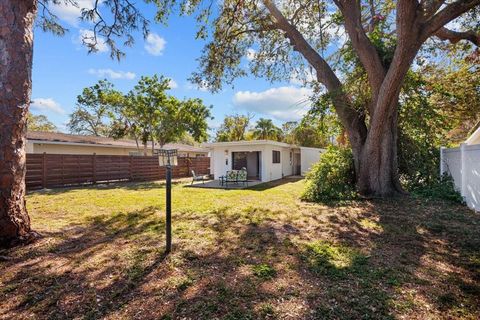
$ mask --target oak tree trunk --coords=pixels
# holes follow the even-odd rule
[[[374,134],[370,131],[362,148],[358,151],[352,151],[357,153],[358,162],[357,169],[357,186],[359,193],[365,196],[382,197],[389,197],[399,195],[404,193],[399,181],[397,159],[397,112],[395,107],[390,116],[385,119],[384,124],[380,131]]]
[[[35,234],[30,227],[30,220],[27,212],[25,198],[26,188],[25,184],[26,164],[25,146],[26,142],[26,122],[31,93],[31,78],[33,47],[33,31],[34,21],[37,9],[35,0],[0,0],[0,132],[0,246],[4,246],[31,240]]]

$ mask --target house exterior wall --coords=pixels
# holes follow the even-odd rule
[[[261,145],[245,145],[243,146],[217,146],[212,148],[211,155],[211,172],[214,176],[214,179],[219,179],[219,177],[225,175],[227,171],[232,170],[232,152],[260,152],[260,170],[261,181],[269,181],[266,174],[268,169],[265,165],[265,146]]]
[[[301,175],[305,175],[310,169],[313,165],[319,161],[320,161],[321,153],[325,151],[323,149],[311,148],[302,147],[300,148],[301,158]]]
[[[480,144],[470,145],[462,144],[460,148],[441,148],[441,157],[440,170],[441,174],[446,173],[450,174],[454,181],[457,190],[460,192],[468,206],[476,211],[480,211]]]
[[[208,145],[211,151],[210,155],[211,159],[211,172],[217,180],[220,176],[224,176],[228,170],[232,170],[232,152],[260,152],[260,177],[262,182],[266,182],[274,180],[280,179],[286,176],[293,175],[295,166],[300,166],[302,174],[306,173],[312,165],[320,160],[320,156],[324,149],[297,147],[281,143],[268,141],[264,143],[258,143],[258,141],[248,141],[244,142],[235,142],[216,145]],[[273,163],[273,151],[280,151],[280,163]],[[295,154],[300,154],[300,163],[297,162]]]
[[[292,162],[293,160],[293,152],[292,148],[270,145],[240,145],[236,146],[216,146],[212,148],[211,155],[211,172],[214,176],[214,179],[219,179],[219,177],[225,175],[227,170],[232,170],[232,152],[260,152],[260,167],[259,169],[261,181],[264,182],[280,179],[285,176],[292,175],[293,171],[293,163],[290,162],[290,152],[292,152]],[[273,151],[280,151],[280,163],[273,163]]]
[[[129,148],[102,146],[76,145],[56,143],[58,144],[48,143],[39,143],[31,141],[27,141],[26,149],[28,153],[36,153],[59,154],[87,154],[108,155],[128,155],[139,152],[137,148]],[[188,157],[205,156],[209,154],[207,152],[203,153],[178,150],[179,156],[190,156]],[[152,155],[152,151],[151,148],[147,148],[147,155]],[[140,151],[141,155],[143,155],[143,146],[141,146]]]
[[[264,163],[265,163],[267,177],[269,181],[280,179],[286,176],[292,175],[292,166],[290,163],[290,154],[291,148],[284,147],[272,145],[265,145],[265,159]],[[273,163],[273,151],[280,151],[280,163]]]

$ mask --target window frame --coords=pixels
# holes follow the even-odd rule
[[[276,150],[272,150],[272,164],[280,164],[281,162],[281,151]]]

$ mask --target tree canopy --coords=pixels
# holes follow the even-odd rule
[[[220,142],[233,141],[237,141],[246,140],[246,135],[250,126],[250,122],[253,117],[252,115],[244,115],[236,114],[234,115],[230,115],[225,117],[222,124],[219,128],[216,133],[216,141]]]
[[[152,149],[157,142],[161,146],[179,140],[187,134],[196,141],[201,142],[207,139],[208,124],[206,120],[211,118],[210,107],[204,105],[201,99],[196,98],[180,100],[173,96],[168,94],[170,79],[155,75],[151,77],[143,76],[131,91],[125,94],[115,89],[113,85],[106,80],[101,80],[93,86],[84,89],[82,95],[78,95],[78,102],[76,110],[72,115],[68,127],[73,133],[112,137],[116,139],[126,137],[134,138],[138,147],[140,142],[146,147],[148,142],[152,142]]]
[[[27,123],[27,129],[30,131],[39,131],[50,132],[54,132],[58,130],[56,126],[44,115],[35,115],[29,112],[28,114]]]
[[[260,118],[256,123],[253,131],[253,135],[256,139],[263,140],[274,140],[281,141],[283,137],[282,138],[282,133],[281,129],[274,125],[273,121],[270,119]]]

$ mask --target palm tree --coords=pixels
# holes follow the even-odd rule
[[[281,140],[281,129],[275,126],[272,121],[271,119],[260,118],[257,122],[253,133],[255,138],[261,140]]]

